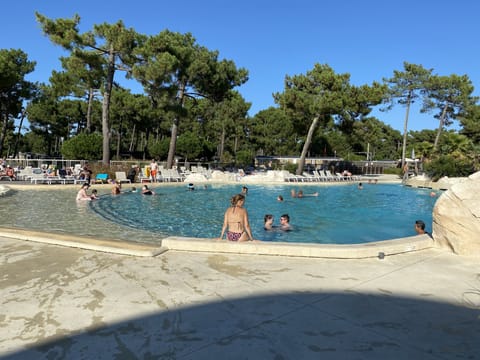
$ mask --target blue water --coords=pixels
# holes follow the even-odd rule
[[[418,219],[424,220],[427,225],[427,230],[431,231],[432,209],[437,198],[429,196],[431,190],[417,189],[390,184],[364,184],[363,190],[358,190],[356,184],[341,186],[304,186],[303,190],[305,194],[319,192],[319,197],[290,198],[291,185],[251,185],[244,206],[247,209],[254,238],[267,241],[350,244],[378,241],[415,235],[413,223]],[[241,186],[224,185],[208,186],[208,190],[199,185],[195,191],[188,191],[186,186],[160,186],[155,188],[156,196],[145,196],[138,193],[127,193],[117,196],[103,195],[100,200],[91,202],[91,209],[99,215],[107,219],[131,228],[155,232],[161,237],[173,235],[189,237],[212,238],[220,235],[225,209],[230,205],[230,197],[241,190]],[[293,228],[291,232],[273,231],[264,231],[263,226],[263,218],[266,213],[274,214],[276,226],[282,214],[289,214]],[[282,203],[276,200],[278,195],[282,195],[285,199]]]

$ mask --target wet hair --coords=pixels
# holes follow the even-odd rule
[[[280,218],[283,218],[287,220],[288,223],[290,220],[290,218],[288,214],[284,214],[280,216],[282,217]]]
[[[269,220],[273,218],[273,215],[271,214],[266,214],[264,217],[264,221],[266,224],[267,220]]]
[[[236,206],[239,201],[244,200],[245,200],[245,196],[241,194],[238,194],[234,195],[231,199],[231,204],[232,206]]]
[[[415,225],[419,228],[423,230],[425,230],[425,225],[424,221],[420,220],[416,220],[415,223]]]

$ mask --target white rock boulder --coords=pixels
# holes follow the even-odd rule
[[[450,248],[454,252],[460,255],[464,255],[480,257],[480,172],[476,172],[464,180],[453,185],[444,193],[440,197],[435,204],[433,212],[433,236],[435,241],[441,246]]]

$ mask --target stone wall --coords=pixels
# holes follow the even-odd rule
[[[457,254],[480,257],[480,172],[476,172],[464,180],[453,185],[444,193],[440,196],[435,205],[433,212],[433,236],[436,243],[443,247],[447,247]]]

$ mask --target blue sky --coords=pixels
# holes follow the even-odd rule
[[[243,0],[239,1],[203,0],[164,1],[160,0],[115,1],[105,0],[17,0],[2,3],[1,39],[0,48],[20,48],[28,54],[29,59],[37,62],[36,71],[29,76],[29,80],[47,82],[52,70],[61,70],[58,57],[66,54],[43,35],[34,15],[35,10],[50,18],[72,17],[76,12],[81,18],[80,28],[82,32],[91,30],[93,25],[105,22],[114,23],[120,20],[140,33],[154,35],[167,28],[172,31],[191,32],[199,44],[213,50],[218,50],[221,58],[232,60],[249,71],[249,81],[238,89],[247,101],[252,103],[250,115],[274,105],[271,93],[282,92],[285,75],[303,74],[312,69],[315,63],[327,64],[338,73],[350,73],[353,85],[369,84],[392,76],[394,70],[402,70],[404,61],[422,65],[440,75],[467,74],[475,86],[474,95],[480,95],[479,57],[480,53],[479,26],[480,3],[473,0],[405,0],[401,1],[375,0]],[[414,106],[409,116],[409,130],[436,129],[438,122],[431,115],[421,115]],[[405,109],[398,106],[388,113],[374,111],[373,115],[398,130],[403,131]],[[123,75],[118,73],[115,80],[120,81]]]

